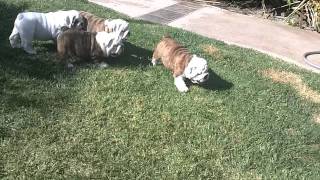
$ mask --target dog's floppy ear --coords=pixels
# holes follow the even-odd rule
[[[71,23],[73,22],[70,21],[70,17],[68,15],[65,20],[66,23],[68,27],[71,27]]]

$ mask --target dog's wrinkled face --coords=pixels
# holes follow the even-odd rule
[[[130,33],[129,30],[129,26],[128,22],[125,21],[121,19],[116,19],[112,20],[105,20],[105,31],[108,32],[120,31],[120,33],[121,39],[126,40],[127,40],[128,37]]]
[[[205,59],[198,57],[195,55],[193,55],[193,56],[187,67],[184,72],[186,78],[190,79],[192,83],[200,84],[206,82],[209,78],[209,76],[207,62]]]
[[[120,34],[120,32],[113,32],[109,33],[105,32],[98,32],[96,36],[96,39],[103,52],[105,57],[113,56],[113,57],[117,56],[121,54],[123,50],[123,43]]]
[[[86,31],[88,23],[87,19],[84,17],[80,16],[78,17],[74,17],[72,21],[70,29],[71,28],[79,30]]]

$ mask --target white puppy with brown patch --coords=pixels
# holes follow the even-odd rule
[[[208,80],[209,76],[207,62],[206,60],[190,53],[187,49],[170,37],[166,35],[157,45],[153,53],[152,62],[153,65],[156,65],[158,60],[160,60],[164,66],[172,71],[174,78],[174,83],[177,88],[180,92],[187,92],[188,88],[185,82],[185,79],[190,79],[192,83],[200,84]]]
[[[80,17],[80,12],[75,10],[70,10],[68,11],[61,11],[45,13],[33,12],[27,12],[19,13],[16,18],[14,23],[14,27],[11,34],[9,38],[11,46],[14,48],[23,48],[27,53],[32,54],[36,54],[36,51],[32,48],[32,39],[41,40],[56,40],[60,32],[60,28],[64,26],[71,27],[73,20]]]

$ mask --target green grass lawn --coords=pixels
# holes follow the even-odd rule
[[[270,69],[294,73],[300,76],[310,89],[320,92],[320,79],[318,75],[284,63],[257,52],[233,46],[174,28],[133,20],[109,10],[82,0],[56,0],[52,1],[36,0],[0,0],[0,165],[0,178],[17,179],[105,178],[126,179],[320,179],[320,125],[314,121],[314,115],[320,113],[320,105],[303,97],[289,84],[278,83],[263,75],[263,71]],[[101,17],[124,18],[130,22],[131,35],[126,46],[126,51],[121,57],[109,60],[110,68],[100,69],[90,65],[79,65],[74,73],[69,73],[58,63],[53,42],[38,42],[34,44],[39,55],[31,56],[26,54],[20,49],[11,49],[8,39],[17,13],[24,10],[46,12],[60,9],[73,9],[89,11]],[[208,83],[205,87],[191,86],[190,92],[182,94],[176,90],[171,73],[162,66],[152,67],[150,61],[153,47],[164,34],[170,34],[193,52],[207,59],[212,72]],[[219,49],[218,55],[211,55],[203,50],[203,45],[210,45]]]

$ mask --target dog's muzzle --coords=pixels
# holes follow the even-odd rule
[[[201,84],[207,81],[208,81],[209,77],[209,73],[204,73],[199,75],[198,75],[194,77],[191,79],[190,79],[192,83]]]

